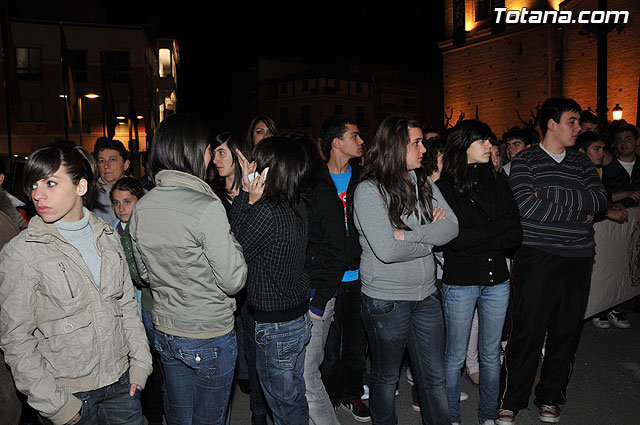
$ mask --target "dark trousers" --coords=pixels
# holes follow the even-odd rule
[[[16,388],[9,367],[5,364],[4,359],[3,352],[0,350],[0,406],[2,406],[2,418],[0,422],[7,425],[19,425],[22,410],[21,403],[18,397]]]
[[[244,329],[244,350],[247,366],[248,377],[251,389],[250,398],[250,409],[253,416],[267,415],[267,403],[258,376],[256,366],[256,353],[257,345],[255,339],[255,320],[250,306],[245,302],[241,308],[241,316]]]
[[[359,281],[341,283],[336,300],[334,318],[329,330],[325,351],[325,357],[321,369],[323,383],[332,402],[347,401],[361,398],[363,394],[363,387],[362,378],[366,368],[366,358],[367,340],[361,314],[361,285]]]
[[[514,259],[511,295],[512,310],[511,331],[501,371],[500,392],[501,397],[500,408],[516,412],[527,407],[546,335],[546,346],[539,384],[536,386],[534,403],[539,407],[544,404],[557,406],[566,402],[566,391],[581,333],[583,318],[588,298],[593,261],[593,257],[563,257],[525,246],[518,251]]]
[[[160,359],[154,347],[153,335],[154,331],[152,320],[152,314],[143,308],[142,311],[142,322],[145,328],[153,361],[153,370],[151,374],[148,378],[144,389],[141,395],[141,402],[143,413],[149,424],[161,424],[163,421],[164,408],[163,407],[163,383],[162,372],[160,364]]]

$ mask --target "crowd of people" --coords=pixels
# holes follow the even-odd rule
[[[365,145],[356,122],[342,114],[325,119],[318,138],[295,132],[280,132],[270,117],[255,116],[246,132],[228,131],[213,137],[204,124],[182,113],[169,116],[159,126],[143,162],[147,173],[138,180],[129,173],[132,158],[120,141],[100,138],[92,153],[66,140],[33,151],[24,169],[23,193],[38,213],[30,218],[19,199],[0,189],[0,347],[4,354],[0,366],[0,401],[9,424],[21,423],[16,387],[45,424],[143,424],[143,415],[149,424],[229,424],[232,386],[250,395],[251,425],[273,424],[339,425],[337,409],[346,409],[357,421],[396,425],[395,397],[400,373],[408,355],[408,376],[414,388],[413,406],[425,424],[459,425],[462,421],[459,403],[469,397],[460,388],[463,374],[479,389],[478,423],[510,425],[528,404],[543,350],[542,367],[534,398],[541,422],[558,423],[581,333],[595,251],[593,223],[604,219],[623,224],[640,200],[640,164],[635,153],[640,140],[637,127],[624,122],[602,123],[572,99],[550,98],[543,103],[539,116],[541,135],[533,128],[512,128],[499,140],[486,122],[463,119],[443,134],[400,115],[385,118]],[[631,326],[618,306],[592,318],[598,328]]]

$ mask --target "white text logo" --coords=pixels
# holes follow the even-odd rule
[[[577,20],[573,15],[573,11],[557,11],[553,10],[543,11],[534,11],[523,8],[520,10],[509,10],[505,8],[495,8],[496,16],[496,23],[505,22],[509,24],[522,23],[538,24],[557,23],[578,23],[585,24],[590,23],[594,24],[611,23],[628,23],[629,11],[580,11]]]

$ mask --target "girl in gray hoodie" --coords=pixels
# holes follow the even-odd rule
[[[362,248],[360,275],[362,283],[362,315],[371,350],[370,406],[373,425],[397,423],[394,397],[402,355],[408,346],[419,394],[422,418],[425,424],[449,424],[445,381],[444,358],[444,329],[440,298],[435,285],[435,271],[432,246],[445,244],[457,236],[458,228],[456,217],[438,190],[420,168],[424,151],[422,130],[417,122],[395,115],[384,120],[378,129],[367,154],[365,172],[354,194],[354,217]]]

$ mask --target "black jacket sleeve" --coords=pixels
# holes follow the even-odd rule
[[[311,288],[315,288],[315,293],[310,303],[310,308],[315,314],[322,315],[327,303],[331,298],[340,284],[346,267],[345,262],[345,226],[343,209],[339,208],[337,195],[325,190],[315,193],[308,206],[309,214],[309,242],[307,260],[310,264],[309,271]]]

